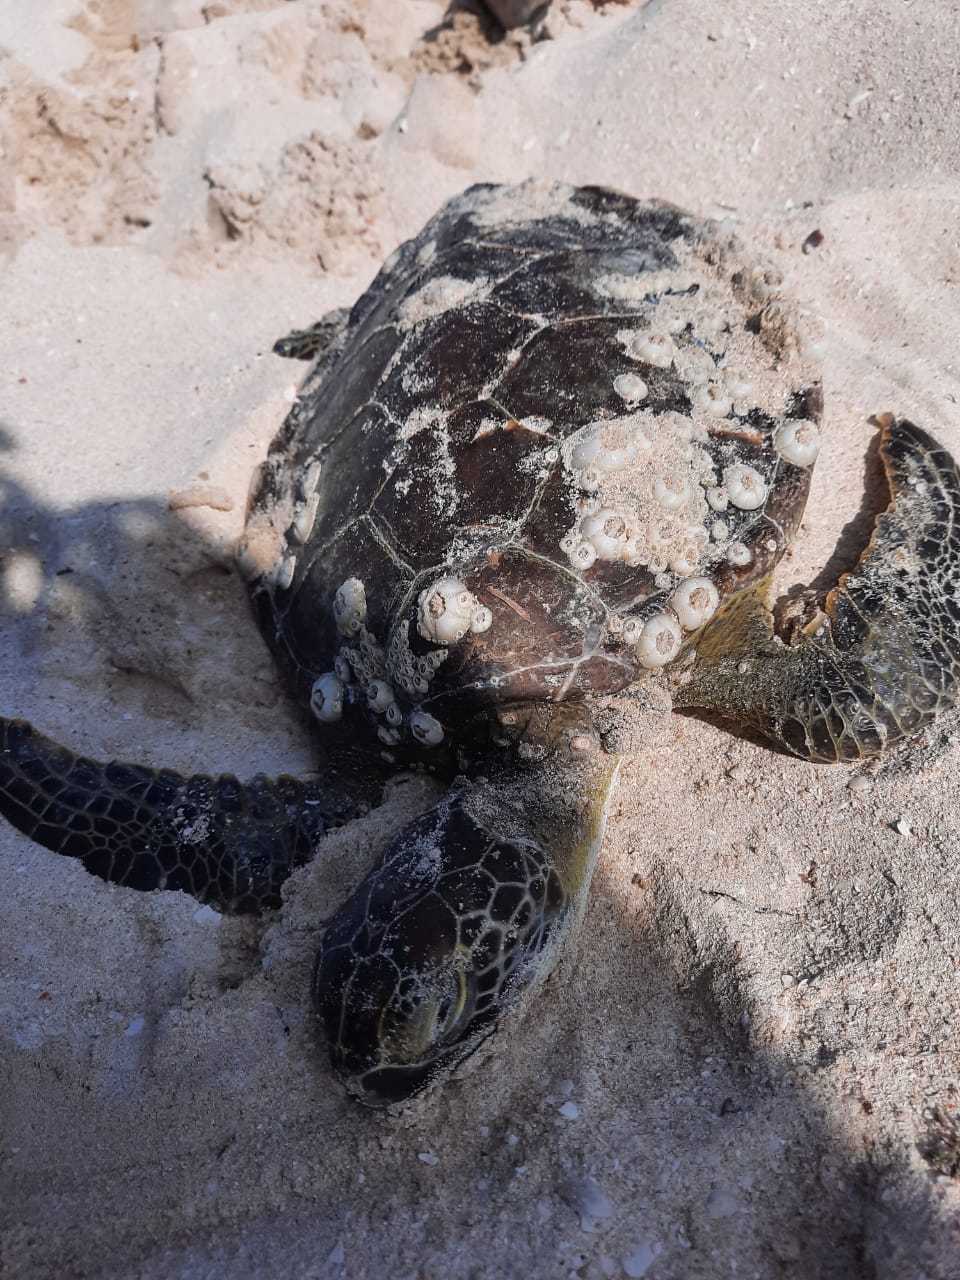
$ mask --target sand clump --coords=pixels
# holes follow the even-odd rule
[[[960,454],[958,125],[951,7],[738,0],[706,10],[694,0],[631,6],[555,2],[538,30],[496,37],[466,5],[448,19],[431,0],[50,0],[0,11],[0,256],[5,280],[0,405],[0,706],[81,751],[194,771],[307,772],[313,763],[302,720],[285,699],[230,565],[242,525],[250,476],[295,395],[302,367],[269,354],[275,338],[355,299],[396,244],[469,183],[541,177],[608,184],[730,219],[822,322],[827,342],[823,444],[804,526],[779,572],[782,586],[833,579],[854,561],[883,502],[867,416],[888,408],[914,418]],[[956,715],[882,767],[808,766],[668,708],[643,687],[604,705],[600,728],[625,751],[618,796],[577,950],[535,1004],[441,1090],[387,1118],[358,1111],[334,1083],[306,996],[318,929],[390,837],[433,799],[429,783],[398,782],[381,809],[329,836],[271,919],[226,919],[182,895],[122,890],[0,828],[0,1274],[21,1277],[545,1277],[871,1276],[881,1280],[956,1280],[960,1273],[957,1117],[960,790]]]

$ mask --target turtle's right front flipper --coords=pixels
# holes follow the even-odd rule
[[[878,517],[873,536],[856,567],[788,635],[777,634],[763,585],[734,597],[708,624],[696,644],[696,660],[674,700],[676,706],[707,708],[740,721],[796,755],[827,762],[876,756],[918,731],[954,702],[960,677],[960,470],[951,455],[915,424],[883,414],[880,450],[892,496],[889,508]]]
[[[180,889],[225,911],[255,911],[280,905],[280,886],[294,869],[310,860],[319,836],[380,799],[377,770],[353,768],[349,759],[331,765],[321,782],[259,775],[245,784],[232,776],[184,776],[172,771],[114,762],[103,764],[74,754],[34,730],[28,723],[0,718],[0,814],[31,839],[53,851],[80,859],[87,870],[106,880],[137,889]]]

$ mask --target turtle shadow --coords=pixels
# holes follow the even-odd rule
[[[839,533],[832,551],[822,568],[816,573],[808,584],[798,584],[784,593],[787,600],[793,599],[807,591],[823,595],[836,586],[841,576],[853,570],[870,544],[878,516],[886,510],[891,500],[891,493],[880,451],[880,432],[870,438],[864,456],[864,483],[858,508],[845,523]]]
[[[3,466],[3,456],[16,451],[12,433],[0,423],[0,623],[7,652],[15,654],[17,684],[28,700],[47,680],[65,686],[70,683],[129,697],[138,710],[173,725],[196,726],[204,720],[203,700],[210,695],[254,712],[261,701],[273,708],[286,699],[252,615],[244,585],[234,571],[229,547],[215,543],[160,497],[122,498],[56,506],[15,479]],[[227,643],[241,654],[236,663],[215,658]],[[251,667],[257,672],[257,697],[244,695]],[[24,707],[7,705],[4,714],[23,715]]]
[[[602,1085],[603,1129],[570,1135],[564,1164],[575,1179],[589,1177],[613,1198],[616,1183],[625,1188],[604,1231],[614,1248],[627,1248],[640,1229],[656,1260],[656,1274],[671,1278],[750,1271],[808,1278],[893,1277],[925,1264],[924,1274],[938,1275],[956,1229],[934,1185],[938,1167],[921,1136],[916,1149],[929,1162],[926,1174],[911,1166],[911,1147],[896,1147],[870,1127],[873,1107],[864,1097],[847,1129],[824,1099],[840,1100],[844,1056],[852,1047],[825,1035],[818,1045],[798,1042],[781,1052],[772,1051],[754,1030],[756,981],[734,939],[703,949],[669,886],[654,898],[637,888],[632,898],[601,869],[568,990],[551,990],[556,1016],[523,1026],[542,1042],[538,1050],[551,1069],[545,1102],[557,1109],[569,1095],[588,1113],[591,1093]],[[683,1186],[686,1205],[680,1219],[659,1192],[669,1169]],[[525,1138],[529,1147],[545,1140],[557,1121],[553,1113]],[[576,1212],[559,1225],[574,1231]],[[626,1235],[616,1229],[625,1218],[631,1226]]]

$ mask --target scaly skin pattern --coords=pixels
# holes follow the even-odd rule
[[[825,763],[876,756],[915,733],[954,702],[960,670],[960,472],[952,457],[924,431],[908,421],[883,416],[880,449],[891,493],[891,505],[877,520],[873,536],[854,571],[844,575],[812,619],[789,644],[774,634],[774,619],[759,590],[743,592],[715,616],[698,641],[692,673],[675,695],[676,706],[710,708],[754,729],[794,754]]]
[[[495,1028],[501,1017],[550,973],[581,916],[600,846],[620,760],[570,729],[576,718],[562,710],[552,719],[535,708],[528,731],[546,752],[535,764],[517,765],[490,778],[456,784],[439,803],[403,831],[339,911],[324,935],[314,968],[313,995],[329,1039],[335,1068],[357,1100],[376,1107],[412,1095],[470,1054]]]
[[[381,864],[358,886],[324,936],[314,969],[313,998],[325,1025],[335,1066],[361,1101],[404,1098],[468,1054],[492,1029],[529,977],[526,970],[541,963],[551,936],[565,925],[571,902],[549,857],[526,833],[521,815],[507,817],[500,834],[479,827],[462,795],[451,792],[441,803],[406,829],[390,848]]]
[[[24,834],[52,851],[79,859],[89,872],[114,883],[141,890],[179,889],[226,912],[253,912],[280,906],[280,886],[293,870],[311,859],[322,832],[358,814],[362,805],[360,791],[373,795],[375,778],[361,788],[349,782],[345,768],[338,788],[330,777],[323,786],[283,776],[272,780],[261,774],[244,784],[231,775],[186,777],[173,771],[115,762],[103,764],[70,752],[21,721],[0,718],[0,813]]]

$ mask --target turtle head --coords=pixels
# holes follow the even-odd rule
[[[452,793],[399,834],[380,862],[335,915],[325,931],[314,969],[313,996],[328,1035],[334,1067],[353,1097],[374,1108],[400,1102],[421,1090],[472,1052],[536,978],[548,973],[570,902],[556,870],[536,840],[514,833],[524,825],[509,808],[477,805],[477,786]]]

